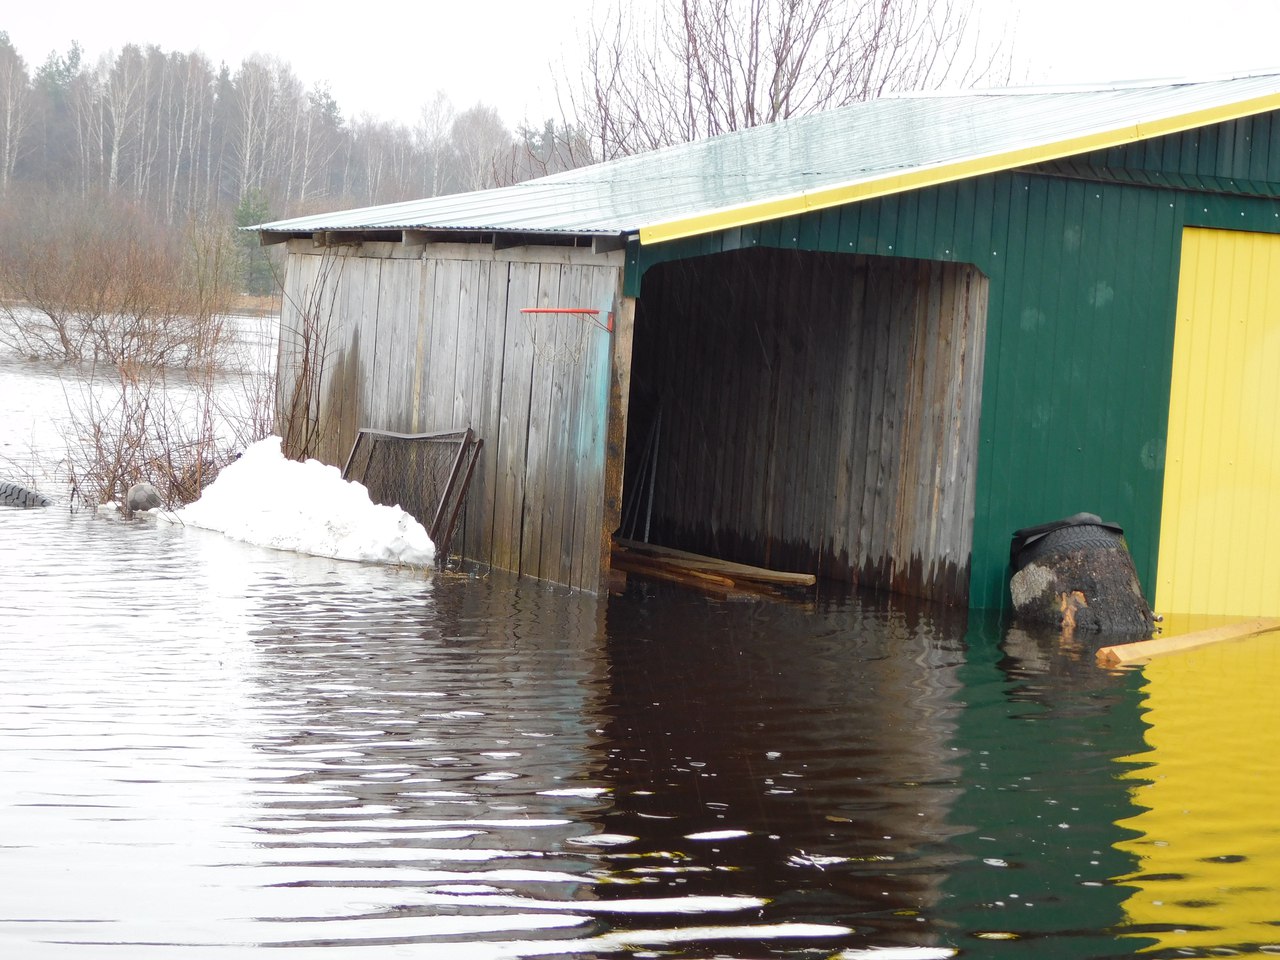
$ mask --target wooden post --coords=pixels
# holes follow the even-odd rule
[[[620,524],[631,379],[631,362],[636,298],[619,296],[616,302],[612,339],[612,357],[607,428],[602,525],[600,547],[600,591],[608,588],[613,534]]]

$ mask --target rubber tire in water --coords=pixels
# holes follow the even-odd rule
[[[36,491],[11,481],[0,481],[0,506],[7,506],[21,508],[48,507],[53,501]]]
[[[1046,555],[1086,550],[1118,549],[1124,547],[1124,541],[1122,536],[1103,527],[1087,524],[1067,526],[1052,531],[1027,546],[1018,556],[1018,565],[1019,569]]]

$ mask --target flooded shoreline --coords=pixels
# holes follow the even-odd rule
[[[595,597],[497,573],[447,574],[304,557],[234,542],[205,531],[101,517],[61,506],[0,513],[0,955],[28,958],[315,957],[539,957],[802,958],[991,956],[1008,948],[1064,958],[1270,953],[1276,946],[1280,832],[1269,796],[1280,762],[1267,683],[1280,677],[1275,651],[1247,642],[1152,672],[1098,670],[1087,650],[1015,629],[998,617],[823,585],[812,604],[720,600],[634,578],[620,594]],[[46,369],[7,361],[0,368],[8,396],[62,400]],[[13,417],[0,453],[32,433]],[[57,413],[31,409],[44,425]]]

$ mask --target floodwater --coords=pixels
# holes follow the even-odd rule
[[[1139,671],[1100,671],[1089,650],[1026,634],[988,616],[826,588],[813,603],[727,602],[634,580],[621,595],[593,598],[491,572],[435,574],[295,556],[230,541],[213,533],[71,512],[66,505],[0,513],[0,958],[50,958],[667,958],[1198,957],[1280,953],[1280,654],[1263,639],[1174,656]],[[14,465],[56,487],[57,431],[72,371],[0,357],[0,393],[11,416],[0,428],[0,478]]]

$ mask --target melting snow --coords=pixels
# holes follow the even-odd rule
[[[311,460],[301,463],[283,457],[280,438],[272,436],[251,445],[238,460],[224,468],[197,501],[173,513],[159,515],[166,521],[217,531],[238,540],[272,548],[337,559],[393,564],[426,565],[432,561],[436,550],[423,526],[401,508],[373,504],[364,485],[343,480],[339,469]]]

